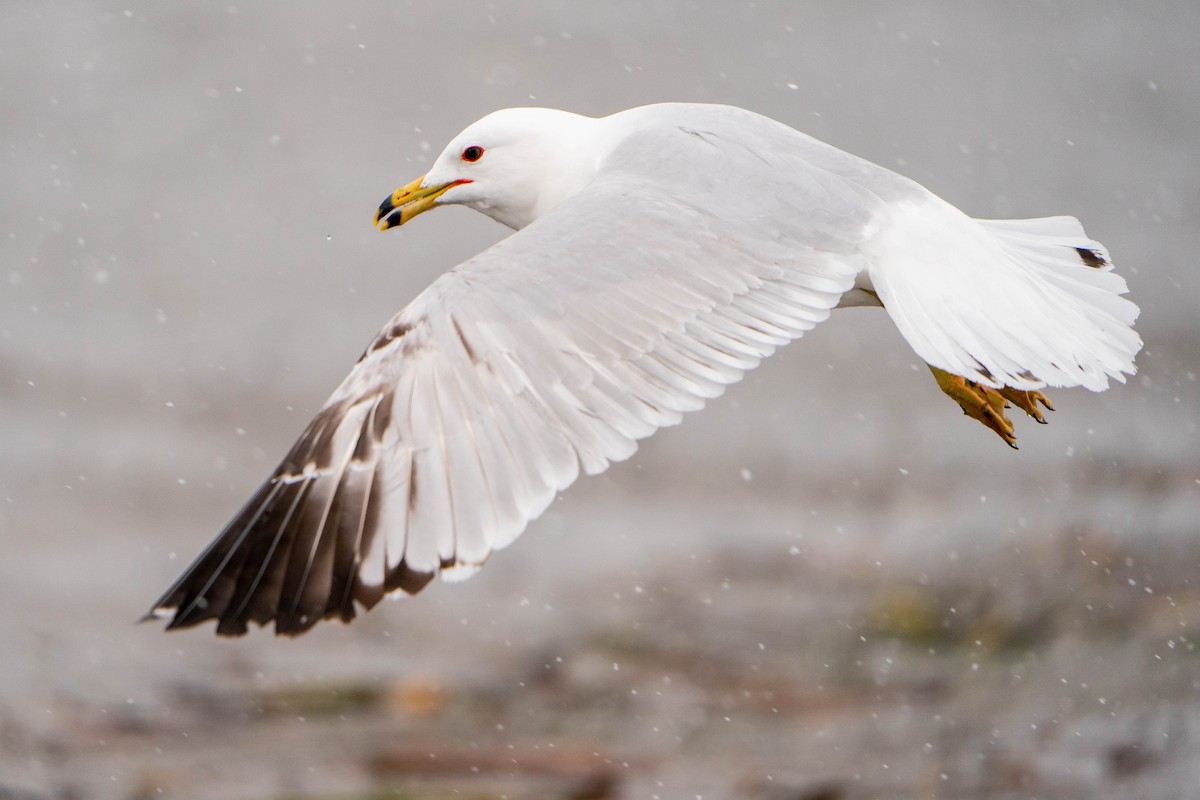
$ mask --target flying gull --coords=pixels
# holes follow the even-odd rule
[[[498,111],[473,124],[451,141],[426,175],[396,191],[380,205],[375,224],[386,231],[438,205],[465,204],[518,232],[442,275],[384,326],[275,471],[149,613],[178,629],[214,619],[218,635],[242,635],[251,621],[293,636],[330,617],[348,621],[392,592],[416,593],[436,577],[455,581],[476,572],[492,552],[511,543],[582,471],[593,475],[633,454],[639,440],[697,410],[766,357],[845,306],[882,306],[948,396],[1015,447],[1009,402],[1042,423],[1043,388],[1081,386],[1097,391],[1131,373],[1142,341],[1131,327],[1138,313],[1105,250],[1070,216],[1017,220],[975,220],[911,180],[742,108],[660,103],[596,119],[556,110],[525,108]]]

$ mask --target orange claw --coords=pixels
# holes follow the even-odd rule
[[[1013,449],[1017,449],[1013,424],[1007,417],[1004,410],[1008,406],[1006,394],[929,365],[941,390],[957,402],[965,414],[979,421],[998,435]]]
[[[1004,398],[1023,410],[1040,424],[1048,424],[1037,403],[1039,403],[1051,412],[1054,408],[1048,399],[1042,392],[1034,390],[1028,391],[1023,391],[1008,387],[1004,387],[998,391]]]

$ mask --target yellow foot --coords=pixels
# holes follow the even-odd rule
[[[996,390],[929,365],[940,389],[955,400],[967,415],[979,421],[1000,436],[1010,447],[1017,448],[1013,425],[1004,412],[1010,402],[1023,410],[1040,423],[1045,424],[1046,420],[1038,407],[1038,402],[1049,410],[1054,410],[1047,398],[1039,391],[1021,391],[1007,387]]]
[[[1008,387],[1004,387],[998,391],[1004,398],[1023,410],[1040,424],[1047,424],[1045,417],[1037,406],[1039,403],[1051,412],[1055,410],[1046,396],[1039,391],[1023,391]]]

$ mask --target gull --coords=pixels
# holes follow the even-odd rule
[[[415,594],[437,576],[451,582],[472,575],[494,551],[511,543],[580,473],[595,474],[633,454],[639,440],[699,409],[767,357],[843,307],[880,306],[961,409],[1015,447],[1010,403],[1043,423],[1044,387],[1085,387],[1096,392],[1132,373],[1141,340],[1131,327],[1139,312],[1105,250],[1070,216],[1014,220],[975,220],[914,181],[750,111],[728,106],[667,102],[594,118],[552,109],[520,108],[493,112],[454,137],[426,174],[385,198],[374,219],[380,231],[400,226],[437,205],[464,205],[517,231],[441,276],[384,326],[269,478],[148,613],[176,629],[215,619],[217,634],[235,636],[273,621],[276,634],[298,635],[324,619],[350,620],[391,593]]]

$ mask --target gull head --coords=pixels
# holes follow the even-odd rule
[[[399,226],[434,206],[455,204],[468,206],[514,229],[522,228],[578,191],[595,175],[603,153],[601,120],[553,109],[517,108],[494,112],[466,128],[448,144],[425,175],[398,189],[381,204],[374,221],[380,231]]]

